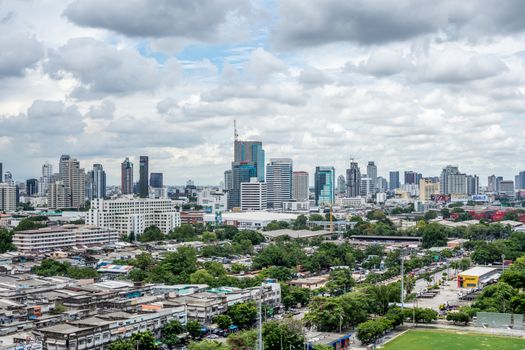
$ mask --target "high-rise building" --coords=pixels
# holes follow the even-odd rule
[[[372,183],[373,188],[373,192],[375,192],[377,185],[377,167],[374,162],[375,161],[369,161],[367,165],[367,174],[370,179]]]
[[[149,160],[148,156],[140,156],[139,161],[139,176],[138,193],[141,198],[147,198],[149,194],[149,185],[148,187],[149,179]]]
[[[151,173],[150,176],[150,187],[155,188],[162,188],[163,186],[163,173]]]
[[[52,209],[69,208],[68,196],[68,192],[63,182],[59,180],[57,180],[50,183],[49,186],[47,195],[48,207]]]
[[[502,195],[510,197],[514,197],[515,196],[514,183],[512,180],[501,180],[499,184],[499,194]]]
[[[479,177],[476,175],[467,175],[467,194],[470,196],[479,194]]]
[[[267,200],[268,202],[268,208],[278,209],[282,208],[282,203],[288,201],[292,198],[292,181],[293,163],[292,159],[286,158],[276,158],[270,160],[266,168]]]
[[[295,171],[292,175],[292,199],[298,202],[303,202],[309,200],[309,174],[304,171]]]
[[[515,189],[520,190],[525,190],[525,171],[520,171],[518,175],[516,175],[515,180]]]
[[[226,170],[224,173],[224,190],[228,191],[232,189],[233,187],[233,177],[232,170]]]
[[[29,196],[34,196],[38,194],[38,180],[33,178],[31,179],[26,180],[26,195]]]
[[[430,178],[421,178],[419,184],[419,197],[421,201],[430,201],[432,195],[441,193],[440,192],[440,184],[439,182],[435,182]]]
[[[265,155],[264,151],[262,147],[262,142],[258,141],[244,141],[234,140],[234,163],[253,163],[256,168],[257,179],[262,183],[265,179],[264,169],[265,163]]]
[[[376,192],[386,192],[388,189],[388,181],[384,178],[380,176],[376,178]]]
[[[121,164],[121,193],[124,194],[132,194],[134,193],[133,189],[134,185],[133,180],[133,164],[129,159],[127,156],[124,161]]]
[[[6,171],[4,175],[4,182],[9,184],[13,184],[14,186],[14,182],[12,173],[10,171]]]
[[[345,176],[343,175],[339,175],[337,181],[337,193],[340,194],[345,194],[346,192],[346,183]]]
[[[17,204],[17,193],[16,186],[8,183],[0,183],[0,211],[2,212],[15,211]]]
[[[400,176],[399,171],[390,171],[389,174],[389,188],[390,190],[394,190],[400,187]]]
[[[419,184],[419,180],[422,178],[422,174],[418,173],[414,171],[405,171],[404,174],[404,183],[407,184],[414,184],[418,185]]]
[[[263,210],[268,207],[267,196],[267,184],[263,182],[259,182],[256,177],[252,177],[249,182],[245,182],[241,183],[240,198],[240,206],[241,210],[245,211],[252,210]]]
[[[346,195],[350,198],[357,197],[361,195],[361,173],[357,162],[351,161],[350,168],[346,170]]]
[[[66,194],[65,208],[79,208],[85,204],[85,187],[86,177],[84,169],[80,169],[80,164],[78,160],[72,158],[68,155],[62,155],[59,164],[59,177],[65,188]],[[56,209],[60,207],[55,207]]]
[[[468,195],[468,190],[467,175],[463,173],[460,173],[458,167],[454,166],[448,165],[442,171],[440,178],[440,191],[442,194],[457,195]]]
[[[360,180],[360,196],[362,197],[371,198],[374,193],[374,185],[372,180],[373,179],[368,176],[368,174],[362,174]]]
[[[0,162],[0,183],[4,182],[3,181],[3,164],[4,163]]]
[[[335,195],[334,197],[335,189],[335,168],[328,166],[317,166],[315,173],[315,204],[319,206],[327,205],[331,205],[334,203]]]
[[[240,207],[240,197],[241,183],[246,182],[250,182],[250,178],[257,177],[257,169],[254,163],[238,163],[234,162],[232,165],[232,187],[229,191],[228,198],[228,208],[231,209]]]
[[[102,199],[106,197],[106,174],[101,164],[94,164],[93,169],[90,173],[90,182],[92,190],[91,193],[93,198]]]
[[[39,195],[43,197],[44,196],[46,196],[49,188],[49,184],[53,181],[52,180],[53,171],[51,163],[45,162],[42,166],[42,176],[40,177],[39,188]]]

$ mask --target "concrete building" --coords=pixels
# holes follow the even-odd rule
[[[233,188],[233,177],[232,170],[226,170],[224,173],[224,190],[228,191]]]
[[[372,183],[373,188],[372,193],[374,193],[376,192],[377,184],[377,167],[374,162],[375,161],[369,161],[367,165],[367,174],[370,179],[370,180]]]
[[[309,211],[310,206],[310,202],[308,201],[292,201],[288,202],[283,202],[282,207],[283,211],[300,211],[305,212]]]
[[[222,190],[218,190],[208,187],[206,187],[197,192],[197,204],[202,206],[205,212],[210,213],[221,212],[227,210],[227,192]]]
[[[350,208],[362,208],[366,207],[366,198],[362,197],[354,197],[350,198],[337,198],[336,201],[336,205],[343,207]]]
[[[149,157],[147,156],[140,156],[139,161],[139,174],[138,193],[141,198],[147,198],[149,194]]]
[[[387,180],[383,177],[380,176],[376,178],[376,192],[386,192],[388,189],[388,184]]]
[[[498,279],[500,277],[500,273],[497,268],[487,267],[474,267],[458,274],[457,280],[458,284],[458,288],[481,288],[487,284]]]
[[[64,208],[68,208],[67,194],[68,192],[63,182],[61,181],[55,181],[50,184],[48,188],[47,199],[48,207],[52,209]]]
[[[335,198],[335,168],[327,166],[317,166],[315,173],[315,204],[319,206],[333,205]]]
[[[124,162],[121,163],[121,193],[126,195],[127,194],[133,194],[133,185],[134,187],[133,178],[133,164],[129,159],[127,156],[124,161]]]
[[[350,168],[346,170],[346,195],[350,198],[355,197],[359,197],[361,194],[361,173],[357,162],[351,161]]]
[[[463,196],[467,196],[468,192],[467,175],[459,172],[458,167],[449,165],[443,169],[440,178],[440,190],[441,194],[456,195]]]
[[[89,182],[92,187],[91,192],[92,197],[89,199],[98,198],[106,198],[106,174],[101,164],[93,164],[93,170],[89,172],[89,176],[90,181]]]
[[[389,188],[390,190],[394,190],[400,187],[400,182],[399,171],[390,171],[389,174]]]
[[[16,210],[17,203],[16,196],[17,193],[16,186],[8,183],[0,183],[0,211],[4,211],[7,212]]]
[[[121,197],[117,199],[94,199],[91,204],[91,208],[86,217],[86,224],[96,226],[115,229],[121,234],[129,234],[133,232],[137,235],[142,234],[147,227],[155,225],[166,234],[181,224],[180,214],[177,210],[175,202],[170,199],[158,198],[160,199],[144,198]]]
[[[467,175],[466,182],[467,180],[467,193],[470,197],[471,196],[479,194],[479,177],[476,175]]]
[[[374,184],[373,180],[367,174],[363,174],[361,177],[360,182],[361,180],[360,187],[361,191],[360,195],[361,197],[370,198],[372,197],[375,191]]]
[[[243,183],[250,182],[250,178],[257,177],[257,168],[256,164],[252,163],[232,163],[232,186],[229,190],[228,195],[228,209],[240,208],[241,184]]]
[[[267,196],[267,184],[263,182],[259,182],[257,178],[250,178],[250,182],[245,182],[241,183],[241,187],[240,206],[242,211],[259,210],[264,210],[268,207]]]
[[[51,184],[53,172],[51,163],[45,162],[42,166],[42,176],[40,177],[39,186],[39,196],[43,197],[47,195],[49,187],[50,182]]]
[[[84,169],[80,169],[80,164],[78,160],[72,158],[68,155],[62,155],[59,164],[59,179],[63,184],[65,191],[65,202],[63,207],[50,207],[54,209],[72,208],[77,209],[83,206],[85,202],[85,191],[86,175]],[[61,204],[61,202],[56,202],[57,204]]]
[[[30,197],[35,196],[38,194],[38,180],[33,178],[34,179],[30,179],[26,180],[26,195]]]
[[[234,226],[240,229],[246,229],[259,230],[265,228],[271,221],[284,221],[290,223],[298,217],[298,214],[274,212],[262,211],[249,211],[245,212],[225,212],[221,214],[221,224]],[[213,214],[204,214],[204,223],[216,223],[217,217]]]
[[[520,171],[518,175],[515,176],[515,189],[518,190],[525,190],[525,171]]]
[[[418,185],[420,180],[422,176],[421,174],[414,171],[405,171],[404,174],[404,184],[414,184]]]
[[[266,167],[266,176],[267,194],[268,208],[278,209],[282,208],[282,203],[286,201],[290,201],[292,197],[292,181],[293,163],[292,159],[284,158],[270,159],[270,160]]]
[[[431,195],[438,194],[440,193],[440,184],[438,183],[433,182],[432,179],[425,178],[421,178],[419,182],[419,197],[422,202],[429,201],[431,200]]]
[[[40,252],[52,250],[58,250],[69,249],[75,247],[80,247],[101,246],[116,242],[119,240],[120,235],[117,230],[83,225],[65,225],[63,226],[56,226],[24,231],[17,231],[13,237],[13,243],[17,248],[18,251],[25,252]]]
[[[515,196],[514,183],[512,180],[504,180],[499,183],[499,189],[498,193],[509,197],[513,197]]]
[[[345,194],[346,192],[346,183],[345,176],[343,175],[339,175],[337,179],[337,193],[340,194]]]
[[[308,201],[309,197],[309,174],[304,171],[295,171],[292,175],[292,199],[298,202]]]

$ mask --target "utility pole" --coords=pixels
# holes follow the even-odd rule
[[[400,297],[401,305],[401,312],[403,315],[404,305],[404,258],[403,254],[404,252],[405,251],[401,250],[401,293]]]

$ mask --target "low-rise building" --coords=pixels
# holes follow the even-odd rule
[[[484,267],[478,266],[479,267],[474,267],[458,274],[457,280],[459,288],[481,288],[487,284],[496,280],[500,277],[501,273],[497,268],[488,267]]]

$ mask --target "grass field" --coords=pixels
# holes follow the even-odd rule
[[[500,336],[494,336],[482,334],[465,333],[450,331],[411,330],[393,340],[385,345],[384,350],[488,350],[492,349],[503,350],[525,350],[525,339]]]

